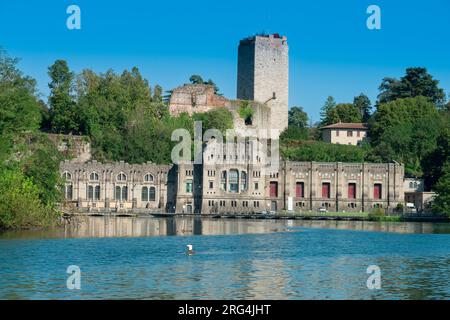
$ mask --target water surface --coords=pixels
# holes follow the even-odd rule
[[[178,218],[174,219],[150,218],[113,218],[91,217],[66,228],[47,231],[8,232],[0,235],[0,299],[223,299],[450,299],[449,267],[450,259],[450,230],[447,224],[314,221],[237,220]],[[368,276],[366,272],[368,265],[379,265],[382,273],[382,290],[369,290],[366,285]],[[81,290],[69,290],[66,286],[68,265],[78,265],[81,270]],[[189,257],[185,252],[186,244],[193,244],[196,253]]]

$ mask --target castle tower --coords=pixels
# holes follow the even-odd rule
[[[288,86],[289,82],[288,65],[288,46],[286,37],[282,37],[277,34],[270,35],[258,35],[241,40],[238,49],[238,68],[237,91],[237,99],[252,100],[265,104],[270,107],[270,123],[267,129],[275,129],[284,130],[288,125]]]

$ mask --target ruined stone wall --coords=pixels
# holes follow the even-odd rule
[[[190,116],[194,113],[203,113],[211,110],[215,108],[229,106],[229,100],[216,94],[215,94],[213,85],[193,84],[187,84],[173,90],[169,104],[169,110],[172,115],[176,116],[184,112],[188,113]]]
[[[82,163],[91,160],[92,156],[91,151],[91,146],[89,138],[86,136],[64,135],[62,134],[48,134],[49,139],[53,142],[57,149],[67,158],[72,162],[77,163]]]

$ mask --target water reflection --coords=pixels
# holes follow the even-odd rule
[[[442,233],[446,225],[381,223],[367,222],[301,221],[265,220],[267,221],[178,218],[174,219],[152,218],[113,218],[91,217],[67,228],[33,234],[42,238],[51,236],[56,239],[6,240],[19,237],[17,233],[4,234],[0,244],[0,299],[221,299],[450,299],[450,236],[438,234],[422,234],[430,232]],[[67,279],[66,268],[73,264],[80,266],[82,273],[82,290],[68,290],[65,285]],[[376,291],[366,289],[368,265],[378,265],[382,271],[382,290]],[[196,254],[191,256],[185,254],[186,243],[194,244]],[[387,233],[375,232],[355,232],[347,230],[387,231]],[[28,231],[22,237],[31,237]],[[188,237],[175,237],[169,235],[180,235]]]
[[[0,233],[0,239],[32,238],[95,238],[128,237],[169,236],[214,235],[253,234],[293,231],[299,231],[303,228],[318,228],[344,230],[353,230],[377,232],[387,232],[411,234],[450,233],[450,225],[445,223],[389,222],[345,221],[314,221],[292,220],[252,220],[220,219],[193,217],[159,218],[149,217],[79,217],[70,224],[64,227],[47,230],[12,231]]]

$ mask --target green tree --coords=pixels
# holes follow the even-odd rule
[[[354,98],[354,100],[353,104],[357,110],[358,109],[360,111],[362,122],[366,122],[369,120],[371,113],[371,104],[370,100],[365,94],[361,93],[360,95]]]
[[[226,108],[217,108],[204,113],[197,113],[193,115],[193,121],[202,121],[202,127],[204,132],[209,129],[216,129],[222,132],[224,138],[226,134],[226,130],[233,128],[233,116],[231,112]]]
[[[289,126],[292,126],[300,128],[307,128],[308,124],[308,116],[306,112],[304,111],[302,107],[298,107],[294,106],[289,110],[288,117],[288,122]]]
[[[355,146],[331,144],[318,141],[282,141],[280,148],[283,159],[294,161],[309,161],[332,162],[364,162],[366,154],[366,149]]]
[[[42,204],[39,197],[39,188],[33,183],[32,179],[25,177],[20,170],[11,170],[0,167],[0,229],[43,227],[54,225],[58,222],[58,212]]]
[[[336,103],[333,97],[329,95],[324,105],[321,109],[321,114],[320,112],[321,120],[321,126],[324,126],[329,125],[333,123],[331,119],[329,118],[331,110],[335,108],[336,104]]]
[[[434,79],[428,72],[426,68],[417,67],[415,68],[406,68],[406,75],[399,80],[394,78],[384,78],[379,88],[380,89],[380,93],[378,97],[378,104],[385,103],[404,98],[411,98],[421,96],[427,97],[430,101],[439,106],[442,106],[445,102],[445,94],[443,89],[438,87],[439,85],[439,81]]]
[[[199,75],[192,75],[189,79],[189,81],[193,84],[204,84],[204,82],[203,78]]]
[[[360,110],[354,105],[350,103],[343,103],[335,105],[335,107],[329,110],[327,117],[328,124],[339,123],[337,122],[350,123],[357,123],[362,122],[362,118]]]
[[[368,160],[377,161],[390,161],[395,160],[405,164],[405,173],[420,177],[423,173],[421,162],[427,157],[427,155],[435,149],[437,137],[443,126],[442,119],[439,115],[439,111],[429,99],[420,96],[415,98],[398,99],[388,103],[379,105],[376,111],[370,120],[370,130],[371,144],[373,148]]]
[[[281,133],[280,138],[281,143],[285,143],[289,141],[304,140],[308,139],[309,135],[308,122],[308,118],[307,114],[302,107],[293,107],[289,110],[288,117],[288,127]]]
[[[0,134],[13,133],[17,133],[25,131],[34,131],[39,128],[42,115],[40,111],[40,106],[35,94],[35,80],[23,75],[21,71],[16,67],[18,60],[8,56],[5,51],[0,49]]]
[[[441,175],[434,189],[437,194],[433,202],[433,211],[439,214],[445,214],[450,217],[450,161],[447,161],[442,168]]]
[[[425,157],[422,162],[423,172],[424,170],[425,185],[428,190],[433,189],[437,182],[443,175],[443,168],[446,163],[450,162],[450,126],[448,121],[446,126],[440,133],[437,139],[436,144],[436,148]]]
[[[63,133],[78,132],[79,130],[77,107],[72,95],[73,87],[74,73],[70,71],[67,62],[63,60],[56,60],[53,65],[50,66],[48,70],[48,74],[51,80],[49,87],[51,91],[49,99],[51,124],[52,132]]]

